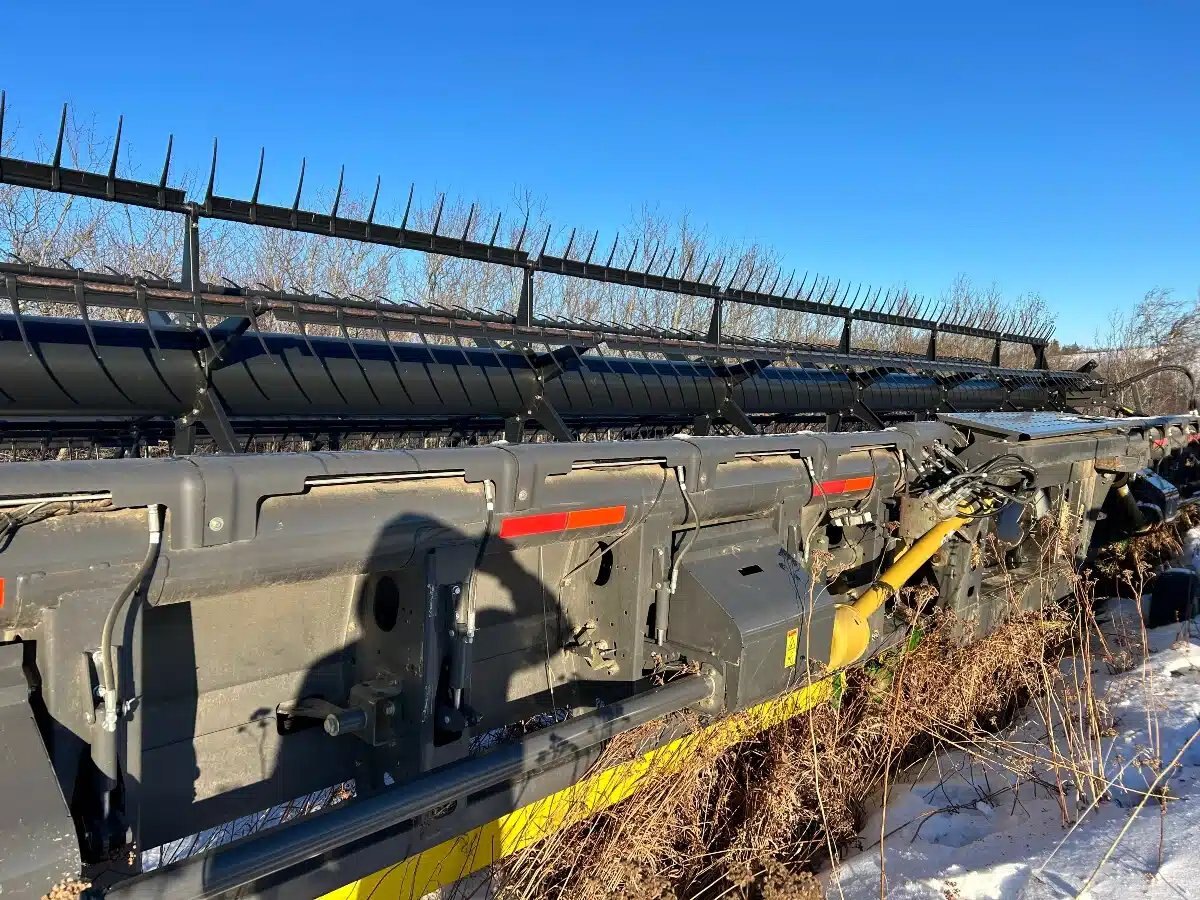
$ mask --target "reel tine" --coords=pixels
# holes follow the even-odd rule
[[[719,284],[720,278],[726,264],[726,258],[723,256],[719,258],[717,267],[712,277],[708,283],[713,287],[720,291]]]
[[[374,218],[381,187],[381,176],[377,175],[377,180],[366,220],[366,235],[370,236],[370,229],[374,222]]]
[[[64,102],[62,110],[55,151],[51,163],[51,173],[52,189],[57,190],[61,187],[61,164],[63,147],[67,122],[68,105]]]
[[[787,298],[794,279],[795,271],[794,269],[790,272],[789,278],[780,295],[783,298]]]
[[[291,210],[291,223],[293,228],[296,227],[299,208],[305,176],[306,166],[306,158],[302,158],[297,188],[293,204]]]
[[[808,276],[808,271],[806,271],[803,276],[800,284],[797,288],[796,293],[793,299],[798,299],[804,291],[805,286]]]
[[[405,209],[402,218],[402,222],[399,230],[404,234],[407,230],[407,225],[412,205],[415,189],[415,182],[410,182],[410,189],[408,193]]]
[[[852,310],[856,310],[862,292],[863,284],[860,282],[856,290],[854,299],[850,301],[849,308]]]
[[[766,278],[767,274],[767,270],[764,268],[762,271],[760,278],[753,293],[757,294],[761,294],[761,290]]]
[[[0,151],[2,151],[4,141],[3,137],[6,102],[6,92],[0,89]],[[0,175],[3,175],[3,165],[0,161]]]
[[[690,248],[681,271],[678,278],[681,281],[685,280],[694,260],[694,255],[695,253],[694,248]]]
[[[218,153],[218,139],[214,137],[213,146],[212,159],[205,197],[204,206],[206,210],[211,211],[214,192]]]
[[[576,229],[572,228],[566,248],[562,255],[563,258],[569,260],[576,234]]]
[[[260,155],[255,182],[251,197],[249,202],[250,210],[250,219],[252,223],[256,222],[257,216],[257,204],[259,198],[265,160],[265,146],[260,147]]]
[[[771,286],[767,291],[768,295],[774,296],[775,289],[778,285],[778,283],[782,276],[782,269],[778,268],[774,279],[772,282]]]
[[[619,237],[619,232],[614,236],[614,240],[605,264],[605,268],[610,268],[618,245]]]
[[[677,251],[677,248],[673,247],[666,264],[664,267],[660,277],[666,278],[671,267],[674,262]]]
[[[335,229],[335,222],[341,201],[344,183],[344,163],[339,170],[339,179],[335,193],[335,197],[330,214],[330,233],[333,234]]]
[[[163,166],[159,182],[158,200],[160,208],[165,206],[165,190],[166,190],[173,150],[173,135],[169,135],[167,147]]]
[[[495,248],[499,229],[501,222],[503,213],[499,212],[496,219],[489,243],[489,248]]]
[[[444,208],[445,198],[445,193],[443,192],[439,197],[438,204],[431,232],[434,237],[438,236],[438,233]]]
[[[647,274],[651,273],[655,264],[660,248],[660,242],[656,240],[653,252],[651,256],[650,261],[645,270]]]
[[[840,278],[836,282],[831,278],[827,278],[821,294],[821,301],[828,306],[832,307],[836,306],[836,297],[841,285]],[[832,282],[832,289],[829,288]]]
[[[460,241],[460,242],[465,244],[468,238],[475,214],[476,210],[476,204],[472,203],[470,207]]]
[[[632,271],[632,267],[639,245],[639,239],[635,238],[631,250],[629,259],[625,267],[625,271],[628,272]]]
[[[525,215],[516,246],[516,250],[519,254],[522,250],[529,222],[529,211],[527,210]]]
[[[548,223],[539,254],[539,258],[544,257],[548,242],[551,233],[552,225]]]
[[[590,264],[598,239],[599,230],[597,230],[594,235],[585,258],[584,263],[585,266]]]
[[[743,259],[739,257],[734,268],[731,273],[725,288],[725,291],[729,291],[732,287],[733,283],[736,279],[740,271]]]
[[[108,171],[106,186],[106,194],[110,200],[115,199],[115,185],[120,146],[122,137],[123,127],[123,115],[119,115],[118,124],[112,154]]]

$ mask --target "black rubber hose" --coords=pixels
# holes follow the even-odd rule
[[[124,588],[108,611],[103,624],[100,644],[105,705],[119,703],[118,693],[119,685],[118,666],[112,648],[112,637],[117,619],[128,600],[142,587],[156,560],[161,544],[161,529],[158,506],[147,506],[149,540],[146,553],[137,571]]]

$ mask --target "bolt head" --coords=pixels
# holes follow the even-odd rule
[[[208,526],[209,530],[216,532],[223,530],[225,523],[222,517],[216,516],[209,519]]]

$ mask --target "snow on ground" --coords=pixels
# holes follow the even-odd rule
[[[873,813],[860,835],[863,849],[843,858],[828,878],[828,897],[848,900],[930,898],[941,900],[1031,900],[1082,896],[1090,898],[1200,898],[1200,623],[1199,619],[1145,633],[1150,655],[1122,673],[1096,659],[1090,668],[1095,694],[1105,704],[1107,729],[1096,737],[1091,750],[1074,750],[1074,755],[1090,756],[1109,784],[1100,802],[1077,788],[1071,772],[1052,772],[1050,740],[1062,754],[1066,733],[1079,734],[1078,725],[1048,729],[1036,711],[979,752],[949,751],[929,760],[915,774],[891,787],[886,807]],[[1141,643],[1138,610],[1129,601],[1109,601],[1101,624],[1110,642],[1119,632]],[[1200,566],[1200,531],[1190,532],[1184,563]],[[1142,802],[1160,774],[1170,797],[1165,806],[1155,796]],[[1070,677],[1087,675],[1082,660],[1064,662]],[[885,890],[881,894],[881,847]]]

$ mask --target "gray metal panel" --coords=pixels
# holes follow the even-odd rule
[[[1124,431],[1134,428],[1171,424],[1178,421],[1191,421],[1186,417],[1132,417],[1122,418],[1089,416],[1072,413],[1047,411],[1043,412],[997,412],[940,414],[939,418],[945,423],[1018,440],[1031,440],[1049,437],[1117,430]]]
[[[79,875],[80,867],[75,830],[29,704],[29,686],[23,670],[24,646],[18,643],[0,646],[0,732],[4,740],[5,762],[0,768],[0,831],[4,836],[4,848],[0,856],[0,893],[6,897],[37,897],[63,878]]]

